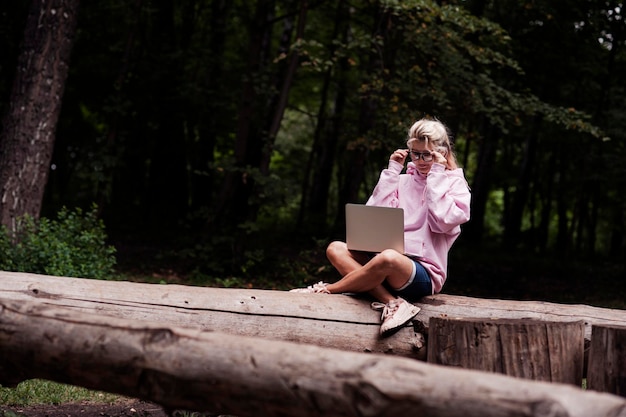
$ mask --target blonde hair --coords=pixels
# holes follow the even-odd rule
[[[407,146],[410,148],[411,143],[418,141],[423,142],[432,147],[432,150],[436,151],[453,160],[456,164],[456,158],[454,154],[449,129],[441,122],[435,119],[423,118],[414,123],[409,129],[408,134]]]
[[[430,146],[433,150],[438,152],[445,156],[448,161],[448,169],[454,169],[458,167],[454,150],[452,147],[451,133],[447,126],[436,119],[431,119],[425,118],[419,120],[413,124],[409,130],[409,138],[405,145],[410,149],[413,142],[423,142]]]

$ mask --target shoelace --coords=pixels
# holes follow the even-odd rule
[[[383,320],[387,317],[391,315],[397,310],[399,306],[399,302],[396,301],[392,301],[387,304],[386,304],[379,302],[372,302],[371,304],[371,308],[375,310],[382,310],[381,320]]]

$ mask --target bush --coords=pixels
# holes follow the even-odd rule
[[[18,219],[18,228],[14,237],[10,235],[4,226],[0,232],[0,268],[8,271],[36,273],[49,275],[75,277],[104,279],[113,275],[115,262],[115,249],[105,243],[107,237],[103,222],[97,218],[97,207],[93,206],[90,212],[84,212],[79,208],[71,211],[64,208],[57,214],[57,220],[42,218],[37,222],[29,216]]]

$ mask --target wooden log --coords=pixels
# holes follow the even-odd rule
[[[553,322],[524,319],[465,319],[431,318],[428,342],[428,362],[438,364],[499,373],[511,376],[542,381],[566,383],[581,387],[583,377],[584,325],[583,321],[567,322]]]
[[[167,408],[228,413],[240,416],[325,416],[329,417],[418,415],[426,417],[449,417],[458,415],[461,409],[464,417],[563,416],[626,417],[626,399],[609,394],[583,390],[572,386],[519,379],[506,376],[433,365],[405,358],[376,354],[364,354],[295,343],[254,338],[88,314],[35,302],[0,301],[0,384],[12,379],[41,378],[132,396],[155,402]]]
[[[378,313],[370,309],[368,300],[343,296],[321,296],[317,294],[297,294],[281,291],[213,288],[68,278],[0,271],[0,297],[15,300],[35,300],[84,312],[140,320],[154,320],[178,326],[189,326],[235,334],[278,339],[362,352],[380,352],[426,360],[426,345],[424,338],[428,331],[430,317],[438,317],[519,319],[523,318],[551,321],[583,320],[585,324],[585,347],[591,342],[591,325],[626,326],[626,311],[581,305],[567,305],[544,302],[483,299],[443,294],[425,297],[417,305],[422,309],[414,321],[415,327],[408,327],[391,337],[382,339],[377,336],[381,318]]]
[[[587,380],[587,385],[589,389],[606,392],[626,397],[626,327],[608,326],[593,326],[592,331],[592,338],[589,359],[589,368]]]
[[[177,326],[192,327],[234,334],[283,340],[361,352],[386,353],[426,360],[426,344],[423,335],[408,325],[392,337],[379,338],[380,312],[371,309],[369,301],[341,295],[300,294],[269,290],[197,287],[178,285],[144,284],[140,283],[57,277],[31,274],[0,272],[0,298],[23,301],[36,301],[72,309],[76,311],[144,321],[156,321]]]

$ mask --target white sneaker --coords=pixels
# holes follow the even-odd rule
[[[380,335],[386,335],[395,330],[397,330],[418,314],[421,309],[401,298],[393,300],[386,304],[378,303],[372,303],[372,307],[376,309],[381,309],[383,310],[381,318],[382,322],[380,330]]]
[[[299,293],[319,293],[330,294],[330,291],[325,287],[329,284],[324,283],[321,281],[311,286],[305,287],[307,288],[298,288],[290,290],[290,292]]]

